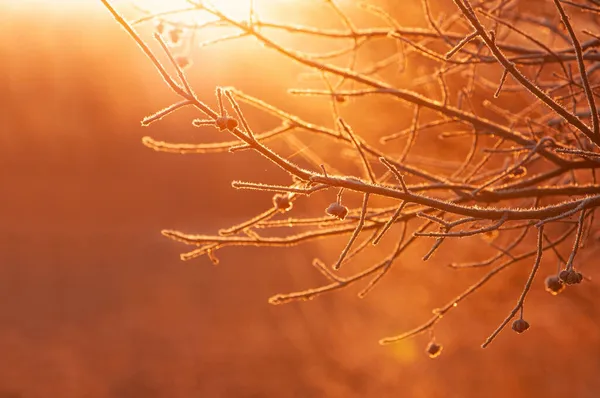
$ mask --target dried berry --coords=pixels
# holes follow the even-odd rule
[[[514,169],[510,175],[512,178],[516,178],[523,177],[527,174],[527,171],[525,167],[521,166],[520,166],[515,169],[515,171]]]
[[[565,285],[559,277],[555,275],[551,275],[553,276],[548,276],[545,280],[545,287],[546,291],[547,291],[553,295],[557,295],[565,289]]]
[[[326,210],[326,213],[337,218],[341,220],[344,220],[348,213],[348,208],[344,206],[337,202],[334,202],[330,204]]]
[[[583,275],[580,273],[572,269],[566,270],[561,271],[559,275],[560,280],[564,282],[565,284],[570,285],[576,284],[580,283],[583,279]]]
[[[176,64],[182,69],[184,69],[189,66],[191,65],[191,61],[189,57],[187,56],[179,55],[181,56],[176,56],[175,59]]]
[[[158,21],[158,22],[155,27],[155,31],[160,35],[164,32],[165,27],[163,21]]]
[[[235,129],[238,125],[238,123],[236,119],[229,116],[222,116],[217,118],[215,122],[215,126],[221,131],[228,129],[231,130]]]
[[[238,127],[238,121],[234,118],[230,117],[228,118],[227,119],[226,126],[228,130],[232,130],[231,131]]]
[[[284,194],[276,194],[273,198],[273,203],[276,209],[282,212],[290,211],[293,206],[293,204],[288,195]]]
[[[512,328],[515,332],[520,333],[522,333],[527,330],[530,326],[528,322],[521,318],[516,320],[512,323]]]
[[[434,358],[438,357],[441,353],[443,348],[442,346],[432,341],[428,345],[426,349],[426,352],[430,358]]]
[[[571,277],[568,282],[573,284],[577,284],[581,283],[583,279],[583,275],[579,272],[573,272]]]
[[[168,33],[170,42],[175,45],[179,43],[181,39],[183,33],[182,29],[178,28],[172,28]]]
[[[493,242],[499,235],[500,234],[498,230],[490,230],[492,231],[488,231],[481,234],[482,239],[487,242]]]
[[[215,120],[215,124],[219,131],[222,131],[226,129],[227,122],[227,118],[225,117],[219,117]]]
[[[338,103],[345,103],[347,101],[347,97],[343,95],[339,94],[336,94],[334,97],[335,101]]]

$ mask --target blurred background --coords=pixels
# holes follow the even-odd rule
[[[204,257],[188,262],[179,261],[179,253],[188,249],[161,236],[161,229],[176,229],[191,233],[210,233],[242,221],[270,207],[271,195],[231,189],[231,180],[286,182],[283,174],[254,153],[191,155],[161,154],[141,145],[143,135],[176,142],[206,142],[223,138],[216,131],[192,128],[193,111],[185,110],[147,128],[140,127],[140,119],[176,101],[147,59],[98,1],[4,1],[0,3],[0,351],[0,398],[309,397],[597,397],[600,386],[599,290],[596,283],[585,283],[554,298],[543,291],[543,276],[555,271],[553,261],[538,278],[527,302],[527,319],[533,327],[520,336],[507,329],[487,350],[479,346],[507,314],[518,298],[531,265],[527,262],[506,273],[449,314],[436,329],[436,340],[445,346],[441,356],[432,361],[425,353],[427,334],[386,348],[378,345],[379,338],[403,332],[429,319],[432,309],[442,305],[480,277],[485,270],[455,272],[444,265],[460,255],[467,259],[475,250],[457,253],[448,247],[427,264],[419,260],[428,246],[422,245],[408,254],[366,299],[357,299],[357,287],[325,295],[311,301],[272,307],[266,301],[271,295],[318,286],[326,282],[310,263],[315,256],[334,260],[345,240],[324,241],[287,249],[227,248],[217,253],[221,261],[217,267]],[[318,101],[292,98],[285,89],[302,86],[302,70],[249,40],[205,49],[196,54],[189,77],[201,99],[215,106],[214,87],[230,85],[319,123],[332,122]],[[382,120],[382,130],[404,118],[402,129],[409,124],[410,112],[393,103],[369,102],[355,123]],[[391,7],[409,27],[424,25],[419,1]],[[311,201],[298,200],[293,210],[298,216],[331,202],[334,192]],[[273,127],[273,121],[248,108],[248,117],[257,132]],[[417,64],[397,81],[416,76]],[[593,262],[593,247],[583,254]]]

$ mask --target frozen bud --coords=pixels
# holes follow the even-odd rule
[[[438,357],[441,353],[443,348],[442,346],[432,341],[427,345],[426,350],[426,352],[430,358],[434,358]]]
[[[277,194],[273,196],[273,204],[276,209],[282,212],[290,211],[293,206],[293,204],[288,195],[284,194]]]
[[[557,295],[565,289],[565,285],[562,281],[558,276],[552,275],[553,276],[548,276],[545,280],[545,287],[546,291],[553,295]]]
[[[583,279],[583,278],[582,274],[572,269],[568,270],[564,270],[560,272],[559,277],[565,284],[570,285],[576,284],[580,283]]]
[[[344,220],[348,213],[348,208],[344,206],[337,202],[334,202],[330,204],[326,210],[326,213],[337,218],[341,220]]]
[[[528,322],[521,318],[516,320],[512,323],[512,328],[515,332],[520,333],[522,333],[527,330],[530,326]]]

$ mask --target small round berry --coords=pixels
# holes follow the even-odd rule
[[[347,101],[347,97],[343,95],[339,94],[336,94],[334,97],[335,101],[338,103],[345,103]]]
[[[223,131],[225,128],[226,130],[226,120],[224,117],[220,117],[215,120],[215,124],[217,128],[221,131]]]
[[[215,124],[219,131],[223,131],[223,130],[227,129],[227,125],[228,117],[226,116],[220,116],[222,117],[218,117],[215,121]]]
[[[237,120],[235,118],[229,117],[228,116],[226,123],[226,125],[227,129],[232,131],[236,129],[234,128],[237,128],[239,124]]]
[[[168,33],[170,42],[175,45],[179,43],[181,39],[183,33],[182,29],[178,28],[172,28]]]
[[[545,280],[545,287],[546,291],[553,295],[557,295],[565,289],[565,285],[559,277],[555,275],[550,275],[552,276],[548,276]]]
[[[579,272],[574,272],[573,275],[572,280],[574,284],[578,284],[582,282],[583,278],[583,275]]]
[[[441,353],[443,348],[444,347],[432,341],[427,345],[426,352],[430,358],[434,358],[438,357]]]
[[[510,175],[512,178],[516,178],[523,177],[527,174],[527,169],[521,165],[514,170],[512,172]]]
[[[580,273],[572,269],[568,269],[570,270],[564,270],[560,272],[559,277],[565,284],[570,285],[576,284],[580,283],[583,279],[583,275]]]
[[[487,242],[493,242],[499,235],[500,234],[498,230],[490,230],[492,231],[488,231],[481,234],[482,239]]]
[[[238,125],[238,123],[236,119],[229,116],[219,116],[215,121],[215,125],[219,130],[220,131],[227,130],[225,129],[234,130]]]
[[[163,21],[158,21],[155,27],[155,31],[160,35],[164,32],[165,27]]]
[[[337,202],[334,202],[330,204],[326,210],[326,213],[337,218],[341,220],[344,220],[348,213],[348,208],[344,206]]]
[[[277,194],[273,196],[273,204],[276,209],[282,212],[286,212],[292,209],[293,205],[293,204],[288,195],[284,194]]]
[[[189,57],[182,55],[178,56],[176,56],[175,59],[176,64],[182,69],[184,69],[190,66],[191,65],[191,61]]]
[[[520,333],[522,333],[527,330],[530,326],[528,322],[521,318],[516,320],[512,323],[512,328],[515,332]]]

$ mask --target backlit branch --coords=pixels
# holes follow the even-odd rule
[[[231,246],[263,247],[269,250],[337,237],[347,238],[336,261],[329,266],[317,258],[312,263],[327,281],[323,286],[274,296],[269,301],[274,304],[303,300],[365,282],[358,296],[365,297],[392,268],[402,266],[398,260],[420,240],[434,238],[422,260],[431,260],[438,251],[461,240],[476,239],[485,241],[491,254],[485,260],[450,264],[452,269],[487,268],[489,272],[436,311],[431,319],[409,332],[380,340],[384,345],[426,332],[431,333],[442,317],[513,265],[533,260],[531,271],[516,305],[483,345],[488,346],[513,318],[512,329],[520,333],[530,327],[523,317],[525,299],[543,265],[543,254],[549,250],[565,268],[546,279],[546,289],[554,294],[585,279],[577,268],[577,255],[594,225],[594,212],[600,205],[600,188],[595,175],[600,163],[600,122],[598,118],[600,31],[578,31],[580,13],[600,19],[598,8],[564,0],[554,0],[555,14],[542,17],[520,13],[505,2],[453,0],[454,7],[442,20],[432,12],[431,0],[421,0],[427,27],[406,27],[382,7],[362,3],[360,10],[378,17],[387,26],[366,28],[350,17],[349,4],[327,1],[325,7],[336,28],[263,20],[259,9],[252,9],[245,20],[234,19],[206,2],[188,0],[189,7],[145,16],[129,22],[106,0],[101,2],[149,59],[178,100],[142,119],[142,126],[152,125],[184,108],[194,108],[200,117],[191,121],[190,129],[216,130],[231,137],[218,142],[174,143],[143,137],[143,144],[157,151],[191,154],[250,151],[260,155],[260,160],[286,172],[290,182],[232,181],[233,188],[274,193],[262,212],[212,234],[196,234],[164,229],[163,236],[194,247],[180,257],[186,261],[205,255],[216,264],[218,251]],[[187,72],[190,54],[181,54],[174,42],[189,40],[206,29],[225,29],[223,35],[195,45],[191,52],[244,38],[253,40],[277,56],[301,66],[323,86],[289,88],[291,99],[327,99],[325,109],[334,125],[319,124],[285,109],[283,104],[270,103],[234,87],[218,87],[214,93],[195,93]],[[361,104],[371,98],[406,107],[406,112],[389,111],[389,119],[362,125],[343,116],[343,105],[362,113]],[[385,239],[393,241],[393,248],[385,257],[346,277],[337,270]],[[307,42],[318,39],[332,44],[327,51],[308,53],[280,40],[282,32]],[[325,143],[305,148],[306,167],[281,152],[279,143],[302,143],[304,139]],[[296,213],[295,201],[316,201],[330,195],[330,205],[316,216]],[[384,73],[394,65],[405,72],[410,62],[422,63],[422,75],[402,81]],[[154,38],[160,50],[155,53],[134,27],[149,22],[156,23]],[[276,120],[276,127],[261,132],[244,116],[251,111]],[[395,50],[377,50],[371,63],[364,65],[362,53],[385,41]],[[177,17],[191,13],[201,14],[208,22],[193,25]],[[349,160],[360,177],[341,171]],[[567,256],[561,243],[572,237],[573,244]],[[216,95],[217,110],[204,102]],[[360,207],[348,205],[358,198],[363,198]],[[170,67],[164,66],[158,58],[167,57]],[[535,243],[530,240],[533,230],[538,231]],[[545,36],[526,32],[548,32]],[[253,61],[261,68],[259,57]]]

